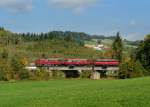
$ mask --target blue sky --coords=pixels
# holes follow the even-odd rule
[[[116,31],[120,31],[124,38],[131,40],[143,39],[146,34],[150,33],[150,13],[149,15],[150,10],[149,6],[150,4],[150,0],[0,0],[0,26],[3,26],[8,29],[14,32],[46,32],[55,30],[70,31],[74,31],[85,32],[90,34],[105,35],[115,35]]]

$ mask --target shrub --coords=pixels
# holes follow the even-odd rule
[[[82,78],[90,78],[91,76],[91,72],[93,71],[82,71],[81,75],[79,76]]]
[[[0,81],[5,80],[5,73],[2,67],[0,65]]]
[[[58,79],[65,78],[66,77],[65,73],[62,71],[53,71],[51,72],[52,74],[52,78],[60,78]]]
[[[44,69],[39,69],[41,70],[37,70],[35,73],[36,77],[36,80],[46,80],[50,79],[50,75],[48,71]]]
[[[120,65],[119,78],[123,79],[128,78],[140,77],[143,76],[146,71],[140,62],[138,61],[128,60],[130,61],[125,62]]]

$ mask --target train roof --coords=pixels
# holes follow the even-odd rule
[[[49,61],[90,61],[90,59],[86,59],[74,58],[65,58],[67,59],[61,58],[50,58],[48,59],[40,59],[38,60]],[[95,61],[117,61],[119,60],[113,59],[95,59]]]
[[[119,61],[116,59],[96,59],[96,61]]]

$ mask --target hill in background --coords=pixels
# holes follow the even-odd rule
[[[97,44],[98,39],[99,40],[103,41],[101,43],[111,48],[112,41],[114,40],[115,36],[105,37],[106,36],[89,35],[85,33],[81,32],[72,32],[68,31],[64,32],[60,31],[54,31],[46,33],[39,33],[41,34],[33,33],[14,33],[5,29],[1,27],[0,30],[0,49],[1,53],[5,48],[9,53],[9,55],[10,57],[16,54],[18,54],[24,57],[30,61],[33,61],[38,58],[57,58],[55,57],[67,58],[111,58],[111,55],[108,55],[108,53],[105,54],[97,51],[91,48],[87,48],[83,46],[86,44]],[[130,47],[125,47],[127,48],[126,51],[128,51],[138,44],[138,42],[135,42],[124,40],[125,45]]]

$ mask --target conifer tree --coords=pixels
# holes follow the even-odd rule
[[[123,48],[123,42],[119,32],[117,32],[117,34],[112,46],[113,51],[114,55],[113,53],[113,58],[117,59],[121,62],[122,62]]]

